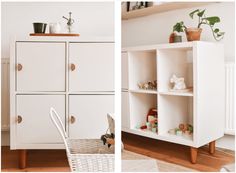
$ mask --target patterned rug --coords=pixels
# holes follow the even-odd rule
[[[197,172],[197,170],[195,170],[178,165],[170,163],[155,159],[157,164],[157,166],[159,170],[159,172]],[[139,154],[125,150],[122,153],[122,159],[125,160],[152,160],[154,159],[140,154]],[[144,161],[143,165],[141,165],[142,163],[139,164],[139,167],[141,167],[147,171],[144,172],[153,172],[152,168],[149,168],[145,165],[147,165]],[[127,168],[127,165],[126,166]],[[145,168],[146,167],[148,168]]]

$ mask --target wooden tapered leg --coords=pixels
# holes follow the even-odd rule
[[[27,151],[25,150],[19,150],[19,168],[22,169],[26,168],[27,153]]]
[[[197,157],[198,148],[190,147],[190,149],[191,161],[194,165],[196,163]]]
[[[215,141],[213,141],[209,143],[209,153],[212,154],[215,152]]]

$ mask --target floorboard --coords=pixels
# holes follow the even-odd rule
[[[213,171],[219,171],[222,166],[226,164],[235,163],[235,157],[234,159],[235,153],[232,151],[224,151],[217,149],[213,155],[209,154],[207,146],[201,147],[198,151],[198,156],[196,165],[190,162],[190,150],[188,146],[185,146],[171,143],[157,140],[139,136],[128,133],[122,132],[122,140],[124,144],[125,149],[134,152],[154,158],[160,160],[172,163],[193,169],[206,172]]]
[[[2,160],[1,164],[2,172],[70,172],[65,150],[27,150],[27,167],[24,169],[19,169],[18,166],[18,154],[17,150],[10,150],[9,147],[2,147],[2,151],[1,156]]]

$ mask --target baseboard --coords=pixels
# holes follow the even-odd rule
[[[225,136],[216,141],[216,147],[217,147],[221,148],[235,151],[235,136],[233,135],[225,135]]]
[[[2,131],[1,134],[1,146],[10,146],[10,132],[8,131]]]

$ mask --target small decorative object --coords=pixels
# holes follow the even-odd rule
[[[148,128],[146,127],[148,126],[144,125],[139,128],[143,130],[146,129]]]
[[[143,83],[138,83],[138,85],[139,89],[152,90],[153,90],[157,89],[157,82],[155,79],[154,81],[150,81]]]
[[[172,135],[174,135],[188,137],[188,138],[192,136],[193,132],[193,126],[189,124],[188,124],[183,123],[179,124],[178,128],[176,128],[168,130],[168,133]]]
[[[153,130],[151,131],[156,133],[157,132],[157,128],[155,127],[154,127],[151,129]]]
[[[61,25],[58,21],[58,23],[50,23],[49,26],[49,32],[52,33],[60,33],[61,29]]]
[[[173,90],[182,90],[186,89],[186,85],[184,81],[184,78],[179,78],[174,74],[170,79],[170,83],[174,84],[174,85],[172,89]]]
[[[182,136],[183,132],[179,129],[176,130],[176,135],[178,136]]]
[[[170,134],[175,135],[176,130],[175,129],[171,129],[167,132]]]
[[[147,129],[150,130],[151,130],[151,126],[150,122],[146,122]]]
[[[169,43],[174,43],[174,39],[176,35],[176,33],[172,32],[169,37]]]
[[[186,132],[188,128],[187,124],[181,124],[180,123],[179,128],[184,134]]]
[[[72,12],[69,12],[69,18],[66,18],[64,15],[63,18],[67,20],[67,25],[68,33],[72,33],[72,24],[74,23],[74,19],[71,18],[71,16]]]
[[[157,118],[158,120],[157,115],[157,109],[155,108],[151,108],[148,112],[147,116],[146,117],[146,121],[147,129],[153,131],[151,132],[155,132],[156,134],[157,130]]]
[[[127,2],[127,11],[129,11],[141,9],[148,7],[148,2],[142,1],[135,1],[137,2],[133,1],[135,2],[132,1],[131,2]]]
[[[34,33],[45,33],[47,24],[45,23],[33,23]]]
[[[182,26],[181,23],[182,22],[178,23],[177,24],[173,26],[173,34],[174,32],[173,39],[173,43],[180,42],[182,42],[182,36],[178,34],[184,31]]]
[[[198,9],[193,11],[188,15],[193,19],[193,18],[196,14],[198,17],[198,23],[197,27],[189,28],[188,28],[185,26],[183,21],[176,23],[173,28],[177,29],[179,32],[183,32],[185,31],[187,38],[188,41],[195,41],[200,40],[200,38],[202,30],[201,26],[204,25],[208,25],[210,28],[212,32],[213,36],[216,41],[223,39],[225,32],[222,32],[218,29],[220,28],[214,28],[214,26],[215,24],[220,22],[220,18],[217,16],[206,17],[205,14],[205,10],[202,10]]]

